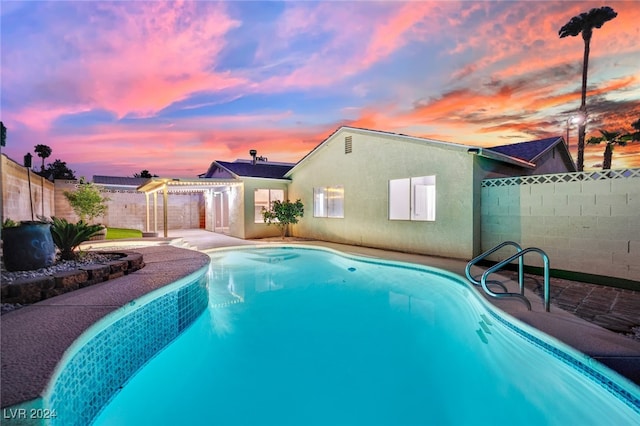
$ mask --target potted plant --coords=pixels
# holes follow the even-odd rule
[[[22,221],[18,224],[8,219],[3,224],[2,236],[3,244],[3,258],[5,268],[9,271],[24,271],[37,269],[51,266],[55,261],[56,250],[50,230],[51,226],[49,223],[41,221]]]

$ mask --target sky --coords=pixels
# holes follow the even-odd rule
[[[143,170],[165,177],[194,177],[206,171],[212,160],[248,159],[250,148],[272,161],[296,162],[342,125],[346,125],[484,147],[566,135],[568,124],[570,148],[576,159],[577,126],[569,121],[579,108],[584,44],[581,36],[559,39],[558,30],[574,16],[605,4],[591,1],[289,1],[194,1],[165,2],[155,1],[1,1],[0,116],[8,130],[7,145],[1,151],[18,162],[30,151],[38,168],[42,161],[32,151],[36,144],[49,145],[53,152],[46,162],[65,161],[78,177],[98,175],[130,176]],[[587,136],[599,136],[598,129],[631,131],[630,123],[640,118],[640,8],[635,1],[609,1],[618,16],[593,33],[589,60]],[[640,167],[640,142],[615,148],[612,168]],[[584,170],[600,168],[604,145],[587,146]]]

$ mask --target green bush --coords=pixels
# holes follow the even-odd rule
[[[16,222],[9,218],[6,218],[1,227],[4,228],[16,227],[20,224]]]
[[[282,238],[285,237],[288,225],[298,223],[298,217],[303,217],[304,211],[304,206],[299,198],[294,204],[288,200],[284,202],[277,200],[273,202],[270,210],[264,209],[262,211],[263,221],[269,225],[273,223],[280,228]]]
[[[102,196],[98,188],[92,183],[85,180],[82,176],[75,191],[65,191],[64,194],[71,206],[82,222],[91,221],[95,218],[104,215],[107,209],[106,203],[110,199]]]
[[[88,224],[81,220],[77,223],[70,223],[65,219],[52,217],[53,222],[51,228],[51,232],[55,245],[60,249],[62,260],[72,260],[78,258],[74,250],[82,243],[88,240],[103,229],[103,225],[96,225]]]

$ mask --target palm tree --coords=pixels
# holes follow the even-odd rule
[[[42,158],[42,161],[41,172],[44,172],[45,168],[44,162],[46,158],[47,158],[51,155],[52,151],[52,150],[49,146],[41,144],[39,144],[35,146],[35,150],[34,150],[37,154],[38,156]]]
[[[602,142],[606,142],[603,162],[602,170],[611,170],[613,149],[615,145],[624,146],[626,145],[628,141],[632,139],[632,135],[614,131],[599,130],[602,135],[601,137],[592,137],[586,142],[589,144],[599,144]]]
[[[637,120],[631,124],[631,127],[636,131],[631,134],[633,139],[637,141],[640,140],[640,119]]]
[[[593,8],[588,12],[575,16],[559,30],[559,37],[563,38],[567,36],[576,36],[581,33],[584,41],[584,51],[582,75],[582,91],[580,111],[585,119],[579,124],[578,143],[578,159],[577,163],[578,171],[582,171],[584,164],[584,152],[586,121],[587,114],[586,103],[587,75],[591,36],[594,28],[601,28],[604,23],[613,19],[618,15],[610,6],[604,6],[599,8]]]

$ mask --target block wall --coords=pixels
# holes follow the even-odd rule
[[[524,247],[537,247],[543,249],[550,257],[551,268],[640,281],[640,168],[606,172],[594,172],[535,176],[523,178],[493,179],[483,181],[481,192],[481,242],[483,252],[507,240],[515,241]],[[525,264],[542,267],[541,257],[532,253],[525,256]],[[488,259],[498,261],[514,254],[514,250],[505,248]]]
[[[146,232],[146,202],[144,193],[134,190],[113,190],[102,188],[102,195],[110,199],[107,203],[107,211],[105,215],[96,219],[96,222],[109,227],[135,229]],[[203,227],[204,203],[203,195],[199,193],[169,193],[168,200],[168,229],[189,229]],[[55,215],[74,222],[79,219],[72,209],[64,194],[65,191],[73,191],[78,181],[62,180],[55,180]],[[161,232],[164,228],[163,218],[164,212],[162,192],[157,197],[157,230]],[[154,219],[153,195],[149,196],[150,230],[155,232]]]
[[[54,209],[54,184],[47,179],[43,178],[2,154],[1,159],[1,184],[2,188],[1,221],[9,218],[15,221],[30,220],[37,220],[37,215],[52,216]]]

